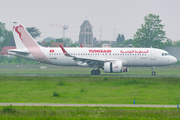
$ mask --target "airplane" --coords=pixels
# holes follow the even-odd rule
[[[55,47],[43,47],[38,44],[27,31],[22,25],[19,21],[12,21],[12,25],[14,38],[15,39],[16,49],[9,49],[7,52],[8,54],[13,55],[27,59],[36,61],[49,64],[61,66],[87,66],[93,68],[92,72],[91,70],[91,75],[99,75],[101,71],[98,69],[103,69],[105,73],[118,73],[127,72],[129,71],[129,67],[151,67],[152,69],[152,75],[154,76],[156,73],[154,69],[155,67],[160,66],[165,66],[173,64],[177,62],[177,60],[174,56],[170,55],[167,51],[159,49],[153,48],[89,48],[85,47],[65,48],[61,46],[59,47],[61,48]]]

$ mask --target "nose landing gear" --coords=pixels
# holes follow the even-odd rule
[[[150,68],[152,69],[152,74],[153,76],[157,74],[156,73],[154,70],[154,67]]]

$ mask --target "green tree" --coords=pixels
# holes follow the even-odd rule
[[[125,38],[123,34],[118,34],[118,36],[116,40],[118,44],[119,43],[125,41]]]
[[[180,41],[175,41],[174,43],[174,47],[180,47]]]
[[[54,40],[58,43],[62,43],[63,42],[63,38],[58,38],[60,39],[56,39]]]
[[[130,39],[126,40],[123,42],[122,43],[123,46],[126,46],[130,44],[134,45],[134,40]]]
[[[137,30],[137,31],[134,36],[134,40],[136,48],[137,47],[157,47],[162,48],[163,46],[163,41],[165,41],[165,31],[163,31],[164,25],[160,24],[161,22],[161,20],[160,20],[158,15],[148,14],[150,15],[145,16],[144,21],[146,22],[143,24],[141,24],[141,28]]]
[[[116,38],[117,43],[121,43],[120,42],[121,39],[120,34],[118,34],[117,40]]]
[[[52,41],[46,43],[44,46],[46,47],[50,47],[52,42],[54,42],[54,40],[50,40]]]
[[[121,36],[121,41],[119,42],[124,42],[125,40],[125,38],[123,34]]]
[[[13,35],[12,32],[7,30],[5,26],[5,23],[1,23],[0,21],[0,52],[4,46],[7,45],[7,44],[12,37],[13,39]]]
[[[79,44],[72,44],[68,47],[80,47]]]
[[[4,36],[4,31],[6,31],[5,24],[6,23],[1,23],[0,21],[0,38],[3,39],[5,38],[3,38]]]
[[[26,28],[26,29],[33,38],[36,39],[38,37],[40,37],[41,33],[42,32],[38,31],[40,30],[35,27],[28,27],[30,28]]]
[[[65,45],[63,46],[67,46],[66,47],[71,45],[73,43],[71,39],[69,38],[65,38],[63,41]]]
[[[166,47],[173,47],[174,45],[173,41],[170,39],[166,39],[166,41],[165,41],[163,46]]]

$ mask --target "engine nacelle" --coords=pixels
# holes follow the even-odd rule
[[[104,72],[109,73],[119,73],[123,72],[123,68],[122,70],[123,66],[123,63],[121,62],[111,63],[113,62],[107,62],[105,63],[104,64]]]

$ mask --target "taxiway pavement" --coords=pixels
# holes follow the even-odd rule
[[[146,105],[130,104],[62,104],[46,103],[0,103],[0,106],[11,106],[9,105],[16,106],[54,106],[59,107],[57,106],[62,107],[157,107],[172,108],[177,108],[177,105]]]
[[[23,73],[25,74],[19,73],[8,73],[10,74],[4,73],[0,73],[0,75],[10,75],[25,76],[115,76],[130,77],[180,77],[180,75],[154,75],[156,76],[148,75],[131,75],[117,74],[103,74],[97,75],[83,74],[29,74]]]

